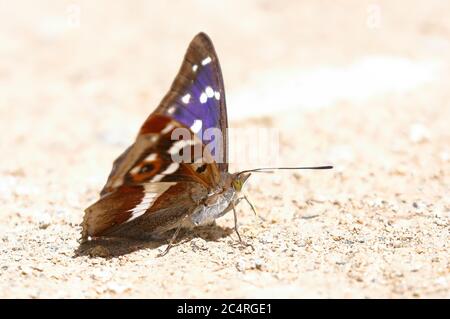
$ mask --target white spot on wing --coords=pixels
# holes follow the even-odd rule
[[[123,178],[121,178],[112,183],[111,187],[113,188],[121,186],[123,183]]]
[[[203,62],[201,62],[203,66],[208,64],[212,61],[211,57],[208,56],[208,57],[203,60],[201,61]]]
[[[205,89],[205,92],[208,98],[210,98],[214,96],[214,90],[209,86],[208,85]]]
[[[188,104],[190,100],[191,96],[188,92],[187,94],[182,97],[181,99],[184,104]]]
[[[201,130],[202,126],[202,121],[197,119],[197,121],[196,119],[191,127],[190,126],[191,130],[195,133],[197,133]]]
[[[206,103],[207,99],[207,97],[206,93],[203,92],[200,96],[200,97],[199,99],[202,104]]]
[[[166,175],[174,173],[179,167],[179,163],[174,162],[170,164],[167,169],[162,172],[163,175]]]
[[[157,182],[161,180],[164,176],[165,175],[157,174],[159,175],[155,175],[151,180],[151,182]]]
[[[198,68],[198,64],[197,66],[196,64],[192,66],[193,73],[194,72],[196,72]]]
[[[163,134],[167,134],[169,132],[173,129],[174,129],[175,126],[173,124],[169,123],[170,124],[167,124],[165,128],[160,132]]]
[[[151,182],[157,182],[159,181],[166,176],[171,174],[175,172],[179,167],[179,163],[173,162],[160,174],[155,175],[152,179]]]
[[[131,210],[131,216],[125,222],[131,221],[142,215],[147,211],[160,195],[173,185],[177,183],[169,182],[171,183],[149,184],[145,184],[144,189],[145,194],[143,198],[140,203]]]
[[[156,143],[159,138],[159,134],[153,134],[150,138],[151,143]]]
[[[158,156],[156,153],[152,153],[148,155],[145,159],[145,161],[153,162]]]
[[[167,112],[170,114],[173,114],[175,112],[176,108],[175,106],[171,106],[171,108],[170,106]]]
[[[153,203],[155,201],[158,194],[154,193],[149,193],[144,196],[144,197],[140,203],[131,211],[131,215],[126,222],[127,222],[131,221],[144,214]]]
[[[219,91],[215,91],[214,94],[216,100],[220,100],[220,92]]]
[[[138,166],[134,167],[134,168],[130,170],[130,173],[133,175],[137,174],[140,170],[142,168],[139,166]]]

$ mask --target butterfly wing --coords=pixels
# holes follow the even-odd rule
[[[185,216],[193,211],[197,205],[196,200],[207,194],[207,189],[195,182],[155,182],[138,185],[128,186],[124,185],[118,188],[113,192],[107,194],[94,204],[87,208],[83,222],[82,239],[86,239],[90,236],[94,237],[103,236],[112,236],[136,238],[144,238],[152,235],[159,234],[178,226]]]
[[[158,114],[152,114],[144,123],[134,143],[114,162],[112,170],[101,193],[101,196],[113,191],[122,185],[128,185],[167,181],[180,181],[197,182],[208,188],[214,188],[220,180],[220,175],[217,165],[205,146],[200,139],[181,123],[166,116]],[[189,140],[173,140],[172,137],[179,128],[189,133]],[[175,162],[172,157],[180,154],[186,154],[191,156],[185,162]]]
[[[207,195],[209,189],[215,188],[219,181],[219,172],[216,164],[199,138],[191,132],[191,140],[172,140],[172,135],[175,130],[180,129],[190,132],[188,128],[176,121],[163,115],[154,114],[148,118],[133,144],[114,162],[112,171],[101,193],[101,198],[95,203],[86,209],[83,224],[82,238],[85,239],[90,236],[116,235],[130,237],[139,237],[145,233],[160,232],[157,228],[170,229],[179,219],[193,211],[201,198]],[[186,162],[174,162],[171,157],[177,152],[190,154],[190,159]]]
[[[179,72],[170,89],[158,107],[144,122],[134,143],[114,162],[112,170],[97,202],[86,209],[83,224],[82,237],[109,235],[132,236],[157,232],[170,228],[197,206],[200,199],[208,194],[209,190],[217,187],[220,181],[220,172],[227,169],[226,163],[216,163],[206,144],[213,143],[215,149],[222,149],[222,155],[226,158],[227,137],[226,133],[227,121],[223,82],[218,60],[210,39],[201,32],[192,41],[188,49]],[[204,140],[199,127],[203,130],[210,128],[217,128],[222,131],[222,141],[216,139],[212,141]],[[181,128],[191,130],[191,140],[172,140],[174,130]],[[173,162],[173,154],[190,152],[190,162]]]
[[[169,91],[163,99],[155,112],[166,115],[173,118],[186,126],[191,128],[205,144],[210,144],[222,154],[215,154],[220,171],[228,171],[228,144],[227,129],[228,125],[224,85],[220,64],[212,42],[208,36],[204,33],[199,33],[191,42],[186,53],[178,74],[173,82]],[[208,136],[202,136],[202,132],[212,128],[218,128],[222,134],[222,138],[213,141],[209,141]]]

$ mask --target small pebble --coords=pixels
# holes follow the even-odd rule
[[[247,267],[245,260],[243,259],[239,259],[236,264],[236,267],[238,271],[243,272],[246,270],[246,265]]]
[[[43,229],[44,230],[48,228],[51,224],[51,218],[49,214],[45,213],[43,214],[42,214],[38,220],[39,229]]]
[[[206,250],[208,250],[208,245],[206,241],[204,239],[200,238],[195,238],[191,240],[191,244],[190,242],[193,251]]]
[[[376,198],[376,199],[368,201],[369,206],[375,208],[380,208],[384,207],[385,201],[380,198]]]
[[[422,143],[427,141],[430,140],[430,133],[427,127],[423,126],[425,125],[418,123],[414,124],[410,126],[409,134],[409,138],[411,142],[416,143]]]
[[[33,268],[29,266],[25,265],[21,265],[23,266],[20,266],[21,272],[24,275],[31,275],[33,272]]]
[[[265,234],[261,237],[259,241],[260,241],[260,243],[264,244],[268,244],[273,242],[273,238],[272,234],[268,233]]]
[[[312,201],[319,203],[325,203],[327,201],[327,197],[325,195],[319,194],[315,194],[312,199]]]
[[[107,281],[111,279],[112,277],[112,276],[111,272],[104,270],[97,270],[99,271],[95,271],[91,276],[92,279],[103,281]]]
[[[262,259],[258,258],[256,258],[254,262],[255,262],[255,268],[259,270],[261,270],[263,266],[264,262]]]
[[[113,293],[121,294],[131,289],[129,286],[124,285],[113,282],[107,284],[107,290]]]

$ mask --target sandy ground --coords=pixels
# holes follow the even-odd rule
[[[179,2],[175,5],[145,2],[75,1],[16,1],[12,3],[0,2],[2,22],[0,33],[0,118],[2,159],[0,163],[0,297],[12,298],[127,297],[151,298],[192,297],[314,297],[409,298],[450,297],[449,223],[450,219],[450,94],[448,87],[450,76],[450,3],[443,1],[382,1],[378,2],[348,1],[275,2],[269,1],[219,4],[208,1]],[[280,161],[284,164],[335,164],[334,171],[299,172],[252,176],[247,190],[261,218],[256,218],[244,203],[238,209],[241,234],[254,248],[240,246],[232,230],[233,220],[231,215],[218,220],[217,226],[185,234],[165,258],[155,258],[166,243],[109,243],[108,249],[80,250],[77,242],[84,208],[95,200],[109,172],[113,159],[132,141],[140,125],[162,97],[173,78],[190,39],[200,30],[208,32],[216,45],[224,74],[234,127],[271,127],[280,130]],[[306,108],[299,104],[289,111],[275,104],[271,115],[240,117],[236,110],[258,106],[260,88],[256,80],[262,73],[267,84],[272,81],[271,74],[289,74],[289,70],[331,67],[346,68],[359,59],[374,55],[404,58],[414,62],[429,61],[438,66],[430,80],[407,89],[382,90],[363,98],[342,97],[330,100],[324,108]],[[232,105],[243,92],[253,98],[253,105]],[[382,84],[397,74],[386,73],[376,81]],[[296,91],[281,100],[296,104]],[[329,88],[317,89],[317,99],[329,93]],[[275,93],[284,86],[279,80],[273,82]],[[354,93],[369,89],[370,85],[360,85]]]

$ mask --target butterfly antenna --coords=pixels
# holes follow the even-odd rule
[[[332,169],[333,167],[334,166],[321,166],[301,167],[283,167],[265,168],[261,168],[246,170],[239,172],[238,175],[244,173],[255,172],[270,173],[276,170],[315,170]]]

